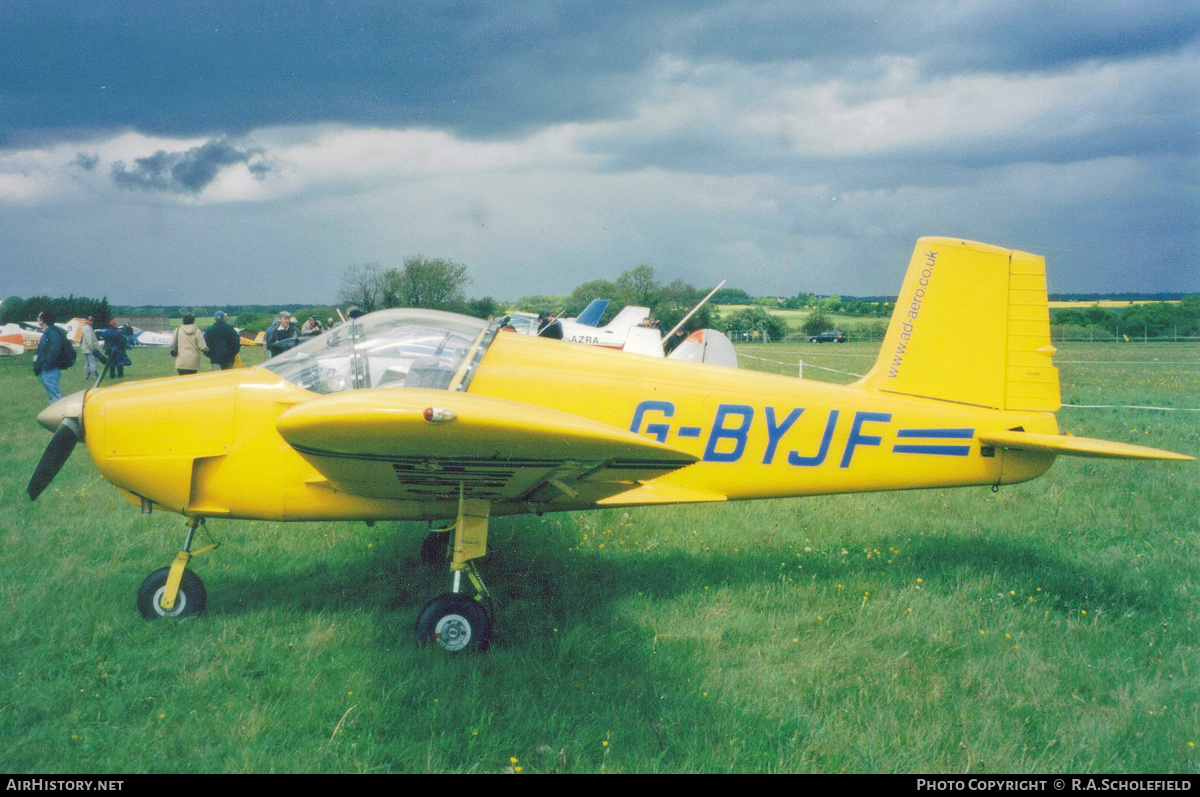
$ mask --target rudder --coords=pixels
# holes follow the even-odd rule
[[[1056,412],[1060,405],[1058,372],[1053,366],[1044,260],[1041,256],[964,240],[928,237],[918,241],[876,365],[863,382],[869,389],[1005,410]]]

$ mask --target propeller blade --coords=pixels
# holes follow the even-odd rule
[[[51,482],[65,463],[82,436],[82,427],[75,418],[64,418],[41,457],[27,488],[31,500],[36,500]]]

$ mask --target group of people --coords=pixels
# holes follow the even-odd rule
[[[211,362],[212,370],[228,370],[235,366],[241,347],[241,338],[233,327],[225,321],[226,315],[222,310],[214,313],[214,323],[205,331],[201,333],[192,314],[187,314],[183,317],[181,326],[173,332],[170,351],[175,358],[176,371],[181,375],[197,374],[201,363],[201,354],[206,355]]]
[[[56,326],[56,317],[53,312],[47,310],[38,315],[38,324],[43,332],[34,357],[33,372],[42,382],[51,404],[61,398],[61,371],[74,365],[76,358],[74,348],[62,330]],[[131,364],[126,353],[126,334],[114,320],[100,331],[93,330],[93,317],[88,317],[81,333],[80,350],[84,356],[85,368],[85,378],[99,378],[99,365],[103,364],[107,372],[118,377],[124,376],[124,367]]]
[[[192,315],[185,315],[182,324],[175,332],[172,339],[172,352],[176,359],[176,369],[180,375],[193,374],[199,370],[200,354],[206,354],[212,363],[212,370],[226,370],[233,367],[239,355],[242,337],[225,321],[226,314],[219,310],[215,315],[214,324],[201,336]],[[281,354],[299,343],[303,338],[319,334],[326,329],[315,316],[310,316],[302,327],[294,323],[294,318],[288,311],[282,311],[264,335],[264,345],[270,358]]]
[[[282,311],[265,334],[264,343],[269,357],[273,357],[284,352],[298,344],[302,339],[321,334],[334,325],[333,319],[329,317],[327,325],[323,325],[315,316],[309,316],[302,326],[295,323],[295,319],[288,311]],[[352,314],[358,308],[351,308],[351,317],[356,317]]]
[[[93,328],[93,317],[89,316],[86,320],[81,332],[80,351],[84,356],[85,378],[94,379],[100,376],[100,365],[104,366],[106,375],[123,378],[125,365],[132,365],[126,352],[131,336],[114,320],[110,321],[108,326],[98,331]]]
[[[172,333],[170,348],[176,370],[181,375],[195,374],[200,370],[202,354],[211,361],[212,370],[226,370],[234,367],[238,359],[242,341],[238,333],[226,320],[226,312],[216,311],[213,324],[205,331],[200,331],[192,314],[184,315],[181,326]],[[99,379],[101,364],[105,369],[105,375],[120,378],[124,376],[124,367],[132,364],[125,350],[130,341],[125,331],[115,320],[100,330],[93,329],[93,317],[88,317],[81,331],[79,350],[84,359],[85,379]],[[50,311],[45,311],[37,318],[43,334],[34,358],[33,373],[41,379],[51,403],[61,398],[61,371],[75,363],[74,349],[62,329],[56,326],[56,316]],[[278,355],[300,342],[301,338],[320,334],[326,327],[313,315],[301,327],[293,322],[293,315],[284,310],[265,335],[264,343],[270,356]]]

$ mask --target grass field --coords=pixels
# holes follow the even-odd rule
[[[420,606],[447,583],[418,561],[425,524],[288,524],[232,521],[209,524],[222,547],[194,562],[210,593],[208,614],[181,622],[143,622],[133,604],[143,576],[169,563],[186,530],[181,518],[163,512],[143,516],[100,479],[82,446],[36,505],[23,490],[49,435],[32,420],[46,399],[26,357],[0,360],[0,501],[0,661],[0,770],[8,772],[1180,772],[1200,771],[1200,466],[1195,463],[1141,465],[1063,458],[1042,479],[993,492],[979,488],[497,519],[492,526],[492,555],[484,568],[499,609],[493,649],[484,656],[455,658],[414,646],[411,629]],[[1200,407],[1200,347],[1072,343],[1059,349],[1064,403]],[[1065,407],[1058,415],[1064,430],[1200,455],[1199,413]],[[876,348],[853,342],[843,346],[742,346],[743,366],[793,374],[803,358],[806,377],[847,382],[870,367]],[[131,379],[170,374],[171,360],[163,349],[132,349]],[[84,386],[79,365],[64,377],[64,391]]]

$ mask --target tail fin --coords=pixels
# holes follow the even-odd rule
[[[671,359],[711,364],[734,368],[738,367],[737,353],[730,339],[722,332],[712,329],[702,329],[690,333],[667,357]]]
[[[576,317],[575,322],[578,324],[594,327],[598,325],[609,303],[609,300],[603,299],[595,299]]]
[[[918,241],[878,359],[870,374],[862,380],[869,389],[1005,410],[1056,411],[1060,405],[1058,372],[1050,362],[1055,349],[1051,346],[1044,257],[959,239],[923,238]]]
[[[639,325],[651,316],[649,308],[640,306],[628,305],[621,310],[604,328],[618,333],[622,330]]]

